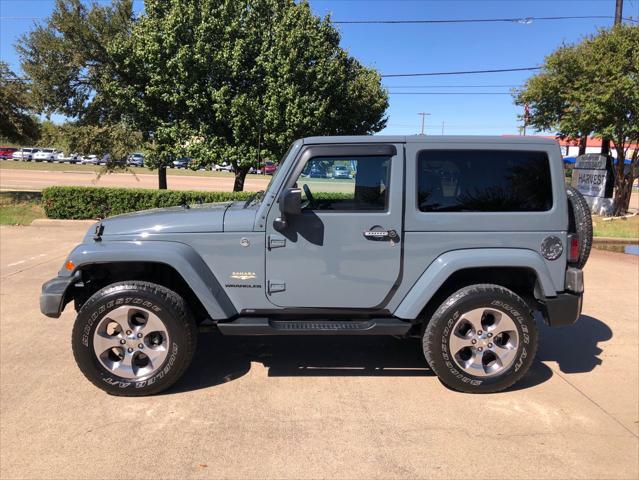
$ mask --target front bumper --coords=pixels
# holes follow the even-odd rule
[[[55,318],[59,318],[64,307],[68,301],[67,292],[69,288],[75,283],[79,281],[79,271],[76,274],[68,277],[56,277],[43,284],[42,288],[42,292],[40,296],[40,307],[41,313],[49,317]]]

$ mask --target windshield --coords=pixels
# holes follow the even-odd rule
[[[265,190],[261,190],[247,200],[245,204],[245,208],[249,206],[255,205],[261,203],[263,197],[265,192],[268,191],[275,180],[280,175],[283,170],[281,167],[288,157],[295,143],[294,141],[289,147],[286,152],[282,157],[279,163],[279,167],[272,176]],[[271,162],[266,162],[266,164],[274,164]]]

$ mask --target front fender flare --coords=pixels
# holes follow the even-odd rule
[[[494,267],[518,267],[529,268],[535,272],[542,292],[546,297],[553,297],[557,295],[547,267],[541,256],[533,250],[501,248],[487,248],[485,249],[466,249],[450,251],[438,257],[424,272],[393,313],[396,317],[409,320],[416,319],[437,291],[451,275],[457,271],[469,268]]]
[[[211,318],[215,320],[229,318],[237,315],[237,311],[211,270],[197,252],[191,247],[183,243],[164,241],[105,241],[93,243],[81,244],[72,251],[68,258],[75,264],[75,271],[92,264],[139,262],[146,262],[166,264],[177,271],[199,299]]]

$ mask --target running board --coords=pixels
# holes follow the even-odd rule
[[[261,317],[240,317],[231,322],[224,323],[220,322],[217,326],[223,335],[248,335],[252,336],[263,335],[394,335],[399,336],[407,334],[411,327],[412,323],[393,318],[382,318],[378,319],[342,321],[334,320],[277,320]]]

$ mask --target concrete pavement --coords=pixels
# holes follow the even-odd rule
[[[543,327],[538,358],[528,376],[515,388],[504,393],[476,396],[460,394],[444,388],[426,367],[417,341],[388,338],[225,338],[211,334],[201,335],[196,359],[184,378],[166,394],[145,398],[112,398],[93,387],[76,368],[70,348],[70,333],[74,316],[70,305],[60,319],[47,319],[38,312],[39,285],[56,273],[69,249],[80,240],[87,226],[71,227],[0,227],[0,478],[475,478],[638,478],[638,379],[639,257],[594,250],[586,269],[587,292],[583,316],[575,326],[552,330]]]

